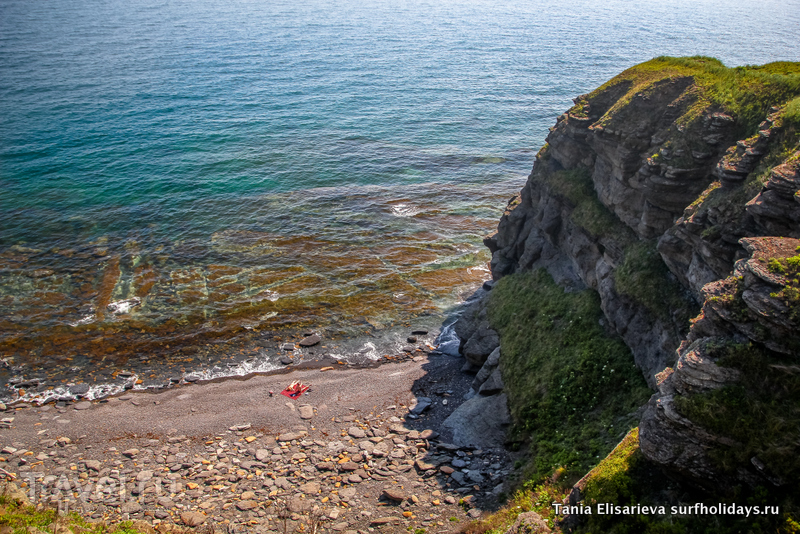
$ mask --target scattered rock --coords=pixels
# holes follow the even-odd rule
[[[289,433],[280,434],[277,439],[278,441],[287,442],[298,440],[304,436],[302,434],[293,432],[287,432]]]
[[[430,429],[426,429],[421,432],[419,438],[425,440],[434,439],[439,436],[438,432],[433,431],[435,430]]]
[[[102,466],[101,462],[97,460],[87,460],[84,462],[87,469],[97,472],[99,472]]]
[[[91,407],[92,406],[91,402],[87,401],[83,401],[76,404],[75,403],[74,409],[77,410],[85,410]]]
[[[415,406],[409,412],[415,415],[420,415],[432,405],[432,399],[425,397],[417,397]]]
[[[83,383],[71,386],[68,389],[71,394],[76,396],[80,396],[84,395],[89,392],[90,388],[89,384]]]
[[[516,521],[504,534],[548,534],[552,532],[551,530],[541,516],[535,512],[525,512],[519,515]],[[477,515],[480,515],[479,510]]]
[[[433,469],[437,468],[436,467],[435,465],[422,459],[418,459],[417,458],[416,463],[417,468],[421,471],[425,471]]]
[[[145,470],[141,471],[137,474],[136,479],[139,482],[144,482],[149,480],[153,478],[153,471],[151,470]]]
[[[402,522],[402,518],[391,516],[386,517],[382,517],[374,519],[370,522],[371,525],[376,526]]]
[[[136,513],[142,511],[142,507],[139,503],[132,501],[125,503],[121,505],[120,510],[121,513]]]
[[[318,344],[321,342],[321,338],[318,334],[314,334],[302,339],[298,344],[303,347],[310,347]]]
[[[365,528],[369,523],[391,525],[413,516],[423,516],[424,510],[413,507],[430,507],[432,496],[411,496],[412,491],[426,492],[425,485],[442,487],[435,498],[454,509],[439,509],[439,514],[461,514],[452,497],[456,490],[443,488],[446,482],[458,486],[439,466],[452,460],[452,451],[435,449],[436,445],[426,442],[439,434],[431,429],[421,430],[403,427],[406,406],[385,407],[370,413],[357,411],[347,405],[333,407],[315,406],[289,402],[302,418],[316,417],[315,426],[311,428],[296,423],[277,434],[268,434],[246,422],[219,429],[218,434],[197,438],[180,435],[177,429],[168,430],[162,440],[130,435],[104,446],[83,438],[75,446],[69,438],[36,440],[33,444],[10,440],[2,453],[11,462],[42,462],[42,486],[52,490],[65,473],[68,487],[59,488],[73,506],[73,472],[92,487],[110,487],[126,480],[125,498],[104,498],[102,502],[88,499],[88,516],[119,521],[121,514],[163,520],[162,527],[175,520],[183,528],[235,520],[236,532],[249,521],[258,530],[268,526],[266,518],[284,508],[297,521],[316,508],[330,523],[328,529],[338,534],[352,528]],[[46,425],[56,423],[70,407],[47,406],[30,411]],[[379,507],[388,504],[402,506],[393,517]],[[125,397],[146,406],[153,403],[140,395]],[[472,493],[470,477],[464,475],[459,486]],[[177,401],[187,401],[192,395],[181,391]],[[23,411],[17,411],[15,424],[19,425]],[[427,401],[421,396],[415,407]],[[34,449],[29,461],[27,448]],[[191,408],[192,400],[182,405]],[[282,401],[275,404],[282,411]]]
[[[308,482],[303,484],[298,488],[302,493],[310,495],[314,495],[320,492],[320,484],[317,482]]]
[[[359,465],[357,463],[350,461],[346,462],[344,462],[340,464],[339,465],[340,470],[345,471],[355,471],[359,469]]]
[[[383,489],[382,495],[386,498],[393,501],[401,502],[407,499],[408,495],[403,491],[397,488],[391,487]]]
[[[301,513],[305,512],[310,511],[312,506],[311,501],[301,497],[296,497],[289,500],[287,504],[287,508],[294,513]]]
[[[236,503],[236,508],[241,511],[245,511],[254,509],[254,508],[258,507],[258,502],[254,500],[243,500]]]
[[[180,514],[181,521],[187,526],[194,527],[202,525],[206,520],[207,516],[200,512],[188,511]]]
[[[339,489],[339,494],[343,500],[349,500],[355,497],[356,491],[356,489],[352,487],[347,487],[340,490]]]
[[[348,430],[348,434],[352,437],[358,439],[360,439],[366,437],[365,431],[357,427],[350,427]]]

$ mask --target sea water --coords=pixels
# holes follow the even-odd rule
[[[3,0],[0,6],[0,347],[2,397],[54,398],[71,385],[88,383],[98,395],[130,382],[145,388],[191,373],[204,378],[269,370],[279,366],[280,345],[317,331],[324,342],[303,355],[376,359],[403,348],[411,329],[435,330],[446,314],[490,276],[482,237],[493,230],[509,198],[520,189],[549,128],[577,95],[588,92],[625,68],[659,55],[710,55],[731,66],[800,59],[800,2],[688,1],[671,2],[474,0],[412,1],[293,1]]]

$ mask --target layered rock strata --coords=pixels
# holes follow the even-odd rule
[[[799,239],[763,237],[742,240],[742,244],[750,254],[750,258],[737,261],[732,277],[705,285],[703,292],[706,298],[702,312],[678,351],[680,356],[675,367],[666,369],[659,377],[658,393],[651,398],[640,425],[640,447],[646,457],[705,485],[734,484],[743,481],[752,486],[763,484],[779,486],[785,483],[756,456],[750,457],[750,465],[739,466],[735,474],[722,473],[710,454],[717,449],[742,447],[741,443],[710,431],[683,415],[678,405],[680,400],[728,386],[737,386],[741,380],[741,372],[729,366],[721,366],[713,348],[732,343],[743,345],[749,343],[783,354],[796,356],[800,338],[796,315],[789,312],[792,304],[779,297],[792,283],[791,279],[770,268],[770,262],[795,256],[800,246]]]
[[[742,87],[763,82],[747,78],[746,69],[722,74],[742,77],[739,88],[751,109],[736,102],[717,100],[710,80],[726,69],[705,58],[660,58],[628,70],[590,94],[576,98],[574,107],[557,119],[524,187],[509,203],[496,232],[483,240],[492,253],[491,267],[494,280],[522,271],[546,269],[567,292],[589,288],[598,292],[608,328],[623,338],[651,387],[659,386],[642,423],[642,451],[649,459],[696,480],[756,484],[774,478],[762,460],[755,457],[735,473],[721,473],[708,452],[736,444],[681,414],[673,400],[738,384],[742,378],[735,368],[718,366],[713,346],[752,343],[764,350],[786,355],[798,354],[796,299],[783,298],[795,291],[792,280],[776,272],[773,261],[794,255],[800,231],[800,154],[795,116],[789,113],[796,92],[775,93],[773,103],[763,98],[769,88]],[[457,327],[472,371],[488,364],[494,345],[491,333],[478,327],[482,319],[480,305],[475,304]],[[790,63],[772,82],[783,83],[797,67]],[[479,383],[494,373],[491,365],[479,371]],[[690,320],[702,303],[702,314],[690,324]],[[477,393],[484,383],[472,385]]]

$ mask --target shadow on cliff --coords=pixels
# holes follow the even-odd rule
[[[426,374],[415,381],[411,389],[415,398],[402,424],[407,434],[405,443],[427,451],[416,459],[413,469],[408,469],[408,473],[416,472],[417,482],[427,485],[432,495],[433,514],[439,505],[460,504],[470,518],[479,518],[485,511],[497,511],[504,491],[508,489],[505,483],[512,470],[508,453],[504,448],[506,415],[505,395],[479,395],[473,388],[475,381],[475,366],[469,363],[460,352],[464,343],[455,333],[455,322],[466,313],[470,313],[472,306],[487,294],[487,290],[479,289],[443,325],[437,340],[438,349],[432,352],[422,367]],[[390,468],[405,469],[400,461],[389,460]],[[407,501],[397,503],[388,498],[388,502],[404,508],[412,505]]]

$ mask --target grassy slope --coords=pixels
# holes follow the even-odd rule
[[[614,503],[621,506],[639,504],[649,506],[664,506],[665,515],[598,515],[586,516],[584,521],[572,534],[686,534],[793,533],[800,532],[800,527],[786,512],[785,503],[762,488],[751,491],[741,491],[724,497],[699,493],[695,489],[678,484],[665,477],[663,473],[644,458],[638,447],[638,428],[630,433],[614,451],[589,473],[584,495],[584,504],[591,505],[598,503]],[[671,505],[690,505],[704,502],[708,507],[723,503],[751,506],[780,505],[782,515],[755,517],[715,515],[671,515]]]
[[[502,370],[508,393],[513,425],[510,438],[529,447],[532,462],[527,469],[527,476],[537,482],[557,468],[566,468],[574,480],[609,452],[632,421],[631,412],[646,401],[650,393],[627,347],[618,338],[609,336],[600,324],[602,316],[598,295],[590,290],[566,294],[545,271],[510,275],[500,280],[493,290],[489,304],[489,319],[502,338]]]
[[[739,139],[754,134],[757,126],[766,116],[771,107],[779,107],[791,102],[791,119],[796,126],[800,124],[800,62],[777,62],[764,65],[728,68],[715,58],[697,56],[686,58],[659,57],[630,68],[589,94],[588,98],[622,82],[632,82],[631,86],[623,97],[598,121],[601,125],[608,121],[628,103],[635,94],[648,92],[656,82],[669,78],[690,77],[694,79],[694,102],[684,110],[683,115],[676,121],[679,126],[687,126],[710,110],[723,110],[737,118],[737,131]]]

